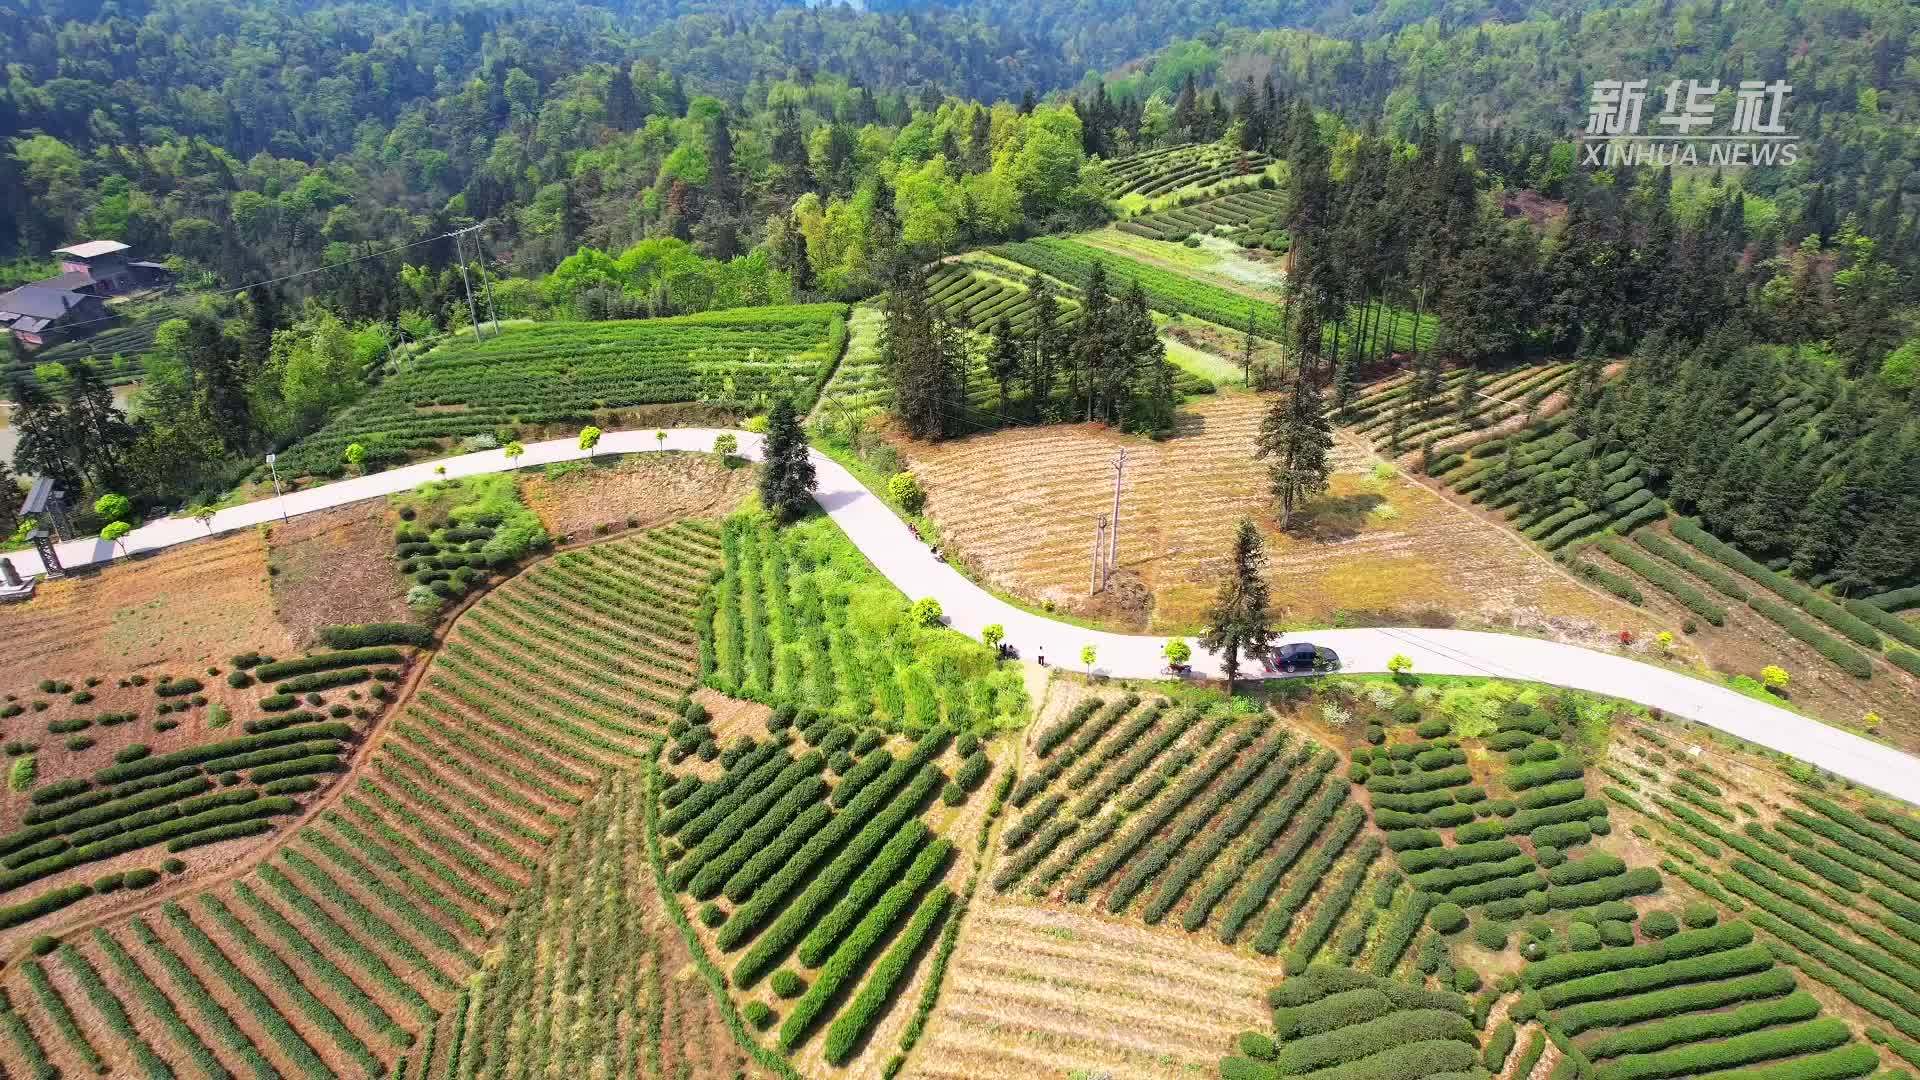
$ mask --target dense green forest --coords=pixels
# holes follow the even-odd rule
[[[1291,348],[1297,395],[1331,393],[1335,406],[1396,350],[1396,327],[1410,322],[1424,392],[1441,366],[1495,365],[1530,354],[1625,355],[1657,332],[1663,348],[1692,350],[1709,337],[1797,346],[1888,402],[1913,389],[1919,352],[1906,311],[1920,279],[1920,61],[1914,11],[1895,3],[1570,2],[1361,5],[1227,2],[1143,10],[1102,1],[846,7],[524,4],[413,6],[161,0],[85,8],[19,1],[5,9],[10,61],[0,100],[0,268],[15,283],[50,271],[44,253],[76,238],[115,238],[175,266],[181,286],[166,304],[125,309],[147,387],[130,418],[101,403],[100,376],[129,368],[106,353],[25,379],[37,359],[15,346],[13,397],[24,405],[17,467],[170,504],[214,495],[257,466],[260,453],[307,437],[425,342],[468,320],[467,281],[497,317],[596,320],[872,295],[901,287],[883,349],[920,435],[957,432],[970,366],[1025,392],[1024,421],[1103,416],[1138,428],[1164,427],[1172,401],[1147,316],[1212,309],[1116,278],[1111,316],[1077,307],[1015,344],[999,325],[962,341],[922,293],[920,264],[945,253],[1090,227],[1138,208],[1117,196],[1129,154],[1216,141],[1285,207],[1269,224],[1301,260],[1281,325],[1250,328]],[[1578,168],[1574,143],[1590,81],[1604,77],[1789,78],[1800,164],[1742,171]],[[1072,304],[1089,268],[1061,263]]]

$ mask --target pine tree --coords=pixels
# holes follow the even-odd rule
[[[77,465],[92,480],[97,491],[124,486],[123,462],[136,437],[135,429],[114,403],[111,390],[86,360],[74,360],[67,364],[69,375],[67,421],[73,428],[70,437]]]
[[[1257,331],[1258,310],[1256,306],[1250,304],[1248,308],[1247,322],[1243,337],[1242,365],[1243,369],[1243,383],[1250,388],[1255,388],[1251,375],[1255,350],[1255,335]]]
[[[1336,413],[1344,413],[1351,405],[1357,393],[1357,380],[1356,363],[1349,357],[1337,366],[1335,374],[1333,407]]]
[[[1465,376],[1459,382],[1455,392],[1454,409],[1457,416],[1464,421],[1471,421],[1478,409],[1481,378],[1478,369],[1470,368]]]
[[[783,396],[775,401],[769,414],[764,444],[764,460],[760,488],[763,505],[782,523],[797,519],[811,507],[816,478],[799,416],[790,398]]]
[[[607,100],[607,116],[610,126],[619,131],[627,131],[637,125],[642,116],[641,107],[627,64],[617,61],[612,67]]]
[[[910,436],[922,439],[939,439],[955,432],[955,421],[964,400],[961,363],[964,359],[964,346],[931,304],[924,270],[916,260],[900,260],[886,300],[887,319],[882,341],[882,361],[894,390],[895,413]]]
[[[1024,376],[1028,391],[1028,412],[1033,419],[1040,419],[1051,413],[1056,361],[1059,350],[1061,311],[1054,287],[1050,280],[1036,273],[1029,277],[1028,283],[1032,314]]]
[[[1010,384],[1020,372],[1022,361],[1022,346],[1014,332],[1010,318],[1003,314],[993,327],[987,358],[989,373],[999,386],[999,409],[1004,414],[1008,409]]]
[[[1231,560],[1230,576],[1222,582],[1214,604],[1205,612],[1206,628],[1199,638],[1201,646],[1220,653],[1228,691],[1232,695],[1242,657],[1257,658],[1266,654],[1275,635],[1269,610],[1269,587],[1264,577],[1267,561],[1264,541],[1252,519],[1243,519],[1236,532]]]
[[[1110,352],[1111,348],[1109,319],[1111,300],[1104,263],[1096,259],[1092,264],[1082,298],[1080,318],[1076,331],[1075,352],[1079,377],[1083,380],[1086,398],[1086,420],[1090,422],[1095,418],[1096,400],[1103,383],[1109,376]]]
[[[775,118],[776,127],[770,151],[773,162],[779,168],[781,180],[780,189],[788,195],[796,195],[813,187],[814,181],[811,171],[806,138],[801,125],[798,109],[790,102],[784,102],[777,108]]]
[[[734,170],[734,154],[729,115],[723,110],[710,121],[707,134],[706,151],[708,174],[708,193],[710,201],[723,210],[731,211],[737,207],[740,193]]]
[[[17,374],[11,383],[12,424],[18,434],[12,465],[21,473],[51,478],[70,494],[77,494],[81,486],[81,471],[77,464],[73,443],[74,429],[60,406],[37,381]]]
[[[1317,385],[1303,371],[1296,379],[1292,390],[1273,403],[1262,425],[1254,457],[1269,460],[1270,488],[1281,505],[1281,527],[1290,528],[1293,512],[1300,501],[1326,490],[1331,470],[1330,453],[1334,440]]]

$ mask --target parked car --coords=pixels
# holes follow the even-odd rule
[[[1282,671],[1325,671],[1337,669],[1339,665],[1339,658],[1333,650],[1306,642],[1283,644],[1272,656],[1273,666]]]

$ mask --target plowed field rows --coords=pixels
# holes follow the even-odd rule
[[[1325,623],[1340,611],[1405,621],[1436,609],[1474,622],[1539,627],[1577,635],[1585,626],[1615,632],[1633,612],[1574,584],[1544,560],[1486,523],[1398,477],[1375,478],[1373,458],[1357,446],[1337,444],[1332,491],[1298,518],[1292,534],[1278,533],[1263,463],[1251,457],[1266,400],[1238,395],[1198,401],[1180,412],[1174,436],[1160,443],[1126,439],[1100,429],[1076,426],[1007,431],[937,444],[899,444],[928,494],[928,512],[942,525],[942,544],[983,579],[1025,599],[1073,610],[1091,607],[1086,596],[1093,520],[1112,509],[1114,456],[1123,446],[1129,451],[1121,503],[1120,567],[1150,596],[1151,610],[1130,612],[1137,624],[1162,629],[1192,628],[1213,595],[1234,528],[1242,516],[1252,516],[1267,529],[1275,599],[1290,622]]]

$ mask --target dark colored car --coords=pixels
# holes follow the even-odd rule
[[[1275,667],[1283,671],[1300,671],[1333,670],[1339,666],[1339,658],[1333,650],[1303,642],[1282,645],[1273,655],[1272,660]]]

